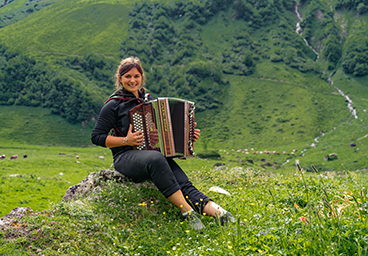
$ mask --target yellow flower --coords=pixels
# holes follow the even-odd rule
[[[164,216],[166,213],[167,212],[163,212]]]
[[[189,233],[191,231],[189,230],[185,230],[186,233]]]
[[[228,248],[231,249],[232,249],[232,246],[229,245]]]

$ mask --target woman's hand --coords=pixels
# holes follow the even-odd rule
[[[123,139],[124,146],[128,145],[131,146],[137,146],[142,144],[143,142],[143,135],[142,131],[138,131],[133,133],[132,130],[133,128],[131,123],[130,125],[127,136]],[[125,139],[125,144],[124,142]]]
[[[192,141],[196,142],[199,138],[200,134],[200,129],[194,129],[194,140]],[[194,127],[198,124],[195,122],[194,125]]]

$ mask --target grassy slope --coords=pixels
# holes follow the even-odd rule
[[[320,131],[327,133],[323,138],[344,159],[355,158],[351,161],[346,161],[351,169],[359,169],[359,164],[365,165],[365,161],[352,162],[364,158],[363,153],[357,155],[345,154],[350,142],[344,141],[340,138],[348,138],[352,141],[363,135],[361,131],[352,135],[350,129],[343,125],[353,119],[347,108],[345,100],[333,87],[313,74],[309,73],[305,74],[284,65],[264,61],[257,64],[256,72],[251,76],[246,77],[232,76],[227,77],[231,85],[224,105],[220,113],[209,112],[198,115],[206,120],[202,133],[211,137],[204,140],[198,147],[200,152],[203,147],[227,150],[223,155],[225,159],[237,162],[242,162],[252,167],[246,160],[252,160],[257,166],[267,162],[279,167],[289,158],[290,162],[287,166],[293,168],[296,158],[305,166],[313,164],[329,169],[341,167],[341,161],[325,162],[324,157],[333,151],[325,152],[324,147],[319,145],[315,149],[310,145],[317,142],[313,139],[321,135]],[[235,27],[234,31],[229,29],[221,22],[222,16],[218,16],[203,28],[202,37],[205,43],[210,49],[217,46],[212,42],[221,42],[220,47],[227,48],[231,47],[228,39],[232,37],[235,30],[240,30],[245,25],[238,21],[227,26]],[[231,149],[246,149],[256,151],[267,150],[281,152],[285,151],[289,153],[294,149],[298,150],[295,156],[282,155],[276,156],[264,155],[247,155],[231,152]],[[327,132],[340,127],[337,137]],[[304,157],[299,156],[301,151],[307,152]],[[364,92],[361,87],[358,92]]]
[[[53,52],[59,53],[74,54],[102,53],[108,55],[117,56],[121,39],[126,34],[128,18],[128,10],[131,3],[128,1],[119,1],[118,5],[116,1],[60,1],[40,11],[35,15],[31,15],[24,19],[12,25],[5,27],[0,30],[0,35],[4,43],[28,52],[31,55],[42,56],[46,53]]]
[[[0,14],[3,13],[4,13],[16,10],[21,8],[27,1],[28,0],[16,0],[14,1],[0,9]]]
[[[37,145],[67,145],[76,146],[91,145],[90,137],[92,126],[90,125],[83,127],[79,124],[72,125],[59,116],[51,114],[50,110],[41,108],[33,108],[21,106],[0,106],[0,133],[1,141]]]

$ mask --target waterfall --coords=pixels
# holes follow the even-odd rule
[[[356,113],[356,109],[352,107],[353,102],[349,97],[349,96],[343,93],[340,89],[333,85],[333,82],[331,78],[328,78],[328,80],[331,86],[332,86],[344,97],[345,97],[348,102],[348,106],[347,106],[349,110],[356,120],[358,117]],[[295,5],[294,12],[295,12],[297,16],[298,22],[296,26],[296,32],[300,35],[302,35],[303,31],[300,25],[300,22],[303,20],[298,8],[298,2],[296,2]],[[318,59],[319,55],[317,51],[311,47],[307,40],[304,37],[303,39],[306,45],[312,49],[317,56],[316,62]],[[318,143],[318,139],[316,137],[315,141]]]
[[[329,84],[335,88],[343,97],[345,97],[348,103],[348,108],[351,113],[354,117],[356,120],[358,117],[356,113],[356,109],[352,107],[353,102],[349,97],[349,96],[343,93],[340,89],[335,86],[334,85],[332,79],[330,78],[332,77],[328,78]],[[301,37],[303,32],[303,31],[299,23],[303,20],[298,8],[298,2],[296,2],[295,5],[294,11],[297,17],[298,21],[296,25],[296,33],[298,33]],[[319,57],[319,53],[311,46],[305,38],[303,38],[303,40],[307,46],[311,48],[316,55],[317,56],[315,61],[317,61]],[[316,142],[311,144],[312,147],[316,147],[316,144],[319,143],[319,136],[313,139]],[[302,156],[304,156],[307,149],[302,150]],[[289,162],[289,158],[287,160],[283,165],[287,164]],[[325,133],[321,131],[322,135],[322,137]],[[336,129],[336,127],[334,127],[334,129],[330,131],[330,132]]]
[[[298,6],[298,2],[296,2],[295,5],[294,12],[296,13],[298,21],[296,25],[296,33],[299,33],[297,34],[302,35],[303,31],[300,25],[300,22],[303,20],[301,14],[299,12]],[[303,38],[303,40],[308,47],[311,48],[316,55],[316,60],[314,61],[317,61],[319,57],[319,53],[311,46],[305,38]]]
[[[348,95],[344,94],[340,89],[335,86],[334,86],[333,82],[331,78],[328,78],[328,80],[331,86],[332,86],[344,97],[345,97],[348,103],[347,107],[348,107],[349,110],[356,120],[358,117],[356,113],[356,109],[352,107],[353,101],[350,99]]]

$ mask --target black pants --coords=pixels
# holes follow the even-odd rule
[[[152,180],[161,193],[167,198],[179,190],[181,190],[188,204],[191,205],[194,210],[199,213],[203,213],[203,209],[210,199],[205,195],[193,186],[184,172],[173,159],[164,157],[160,152],[151,150],[130,150],[123,153],[114,159],[114,163],[115,169],[135,182],[140,182],[148,180]]]

